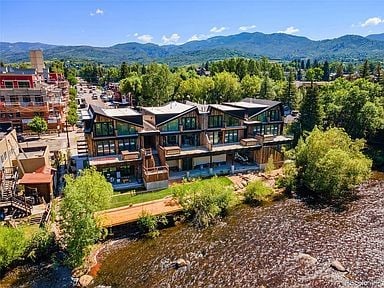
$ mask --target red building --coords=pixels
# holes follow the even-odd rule
[[[52,84],[45,83],[42,76],[38,75],[31,69],[16,72],[0,74],[0,123],[11,123],[13,127],[20,131],[24,131],[29,129],[28,124],[35,116],[40,116],[47,121],[49,130],[57,130],[59,126],[61,130],[64,126],[65,120],[65,111],[68,98],[68,93],[69,85],[62,75],[57,73],[50,73],[49,79]]]

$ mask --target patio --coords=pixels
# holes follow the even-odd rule
[[[231,165],[225,164],[213,168],[209,168],[195,169],[187,171],[182,171],[178,172],[170,171],[170,175],[169,180],[179,180],[187,177],[187,172],[189,172],[189,178],[204,178],[216,175],[226,175],[231,174]],[[256,171],[260,170],[260,166],[255,163],[247,165],[244,165],[236,163],[234,166],[234,174],[239,173],[246,173],[252,171]],[[212,173],[210,173],[210,169],[212,169]]]

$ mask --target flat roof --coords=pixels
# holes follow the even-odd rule
[[[130,108],[124,107],[126,108],[105,108],[107,109],[102,108],[102,109],[105,114],[106,115],[110,117],[129,116],[137,116],[141,115],[140,113]]]
[[[177,114],[182,113],[192,108],[196,107],[196,106],[185,104],[174,101],[171,102],[163,106],[157,107],[142,107],[142,109],[147,111],[153,114]]]
[[[239,111],[243,110],[243,108],[237,107],[221,104],[209,104],[209,106],[210,106],[217,109],[224,111],[237,111],[235,110]],[[234,102],[237,103],[239,102]],[[249,104],[248,102],[247,104]]]
[[[51,183],[53,178],[53,175],[44,173],[25,173],[23,177],[19,180],[19,184],[43,184]]]
[[[238,107],[247,108],[267,108],[269,105],[255,103],[240,101],[238,102],[230,102],[230,104]]]

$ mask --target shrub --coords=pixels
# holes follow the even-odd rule
[[[53,233],[50,232],[46,229],[40,229],[38,230],[40,231],[33,235],[32,239],[28,242],[28,246],[25,252],[25,256],[29,259],[33,261],[35,261],[40,258],[45,258],[49,256],[52,252],[55,245],[54,237]]]
[[[0,271],[6,268],[13,262],[20,259],[23,255],[27,245],[27,241],[24,233],[22,229],[16,228],[11,228],[3,226],[0,226]]]
[[[268,200],[269,198],[273,193],[273,189],[265,185],[262,181],[256,180],[257,181],[250,182],[246,188],[246,190],[244,194],[245,200],[244,198],[245,203],[256,205],[260,204]]]
[[[302,187],[312,192],[319,197],[328,200],[336,200],[348,195],[350,190],[357,185],[368,179],[371,171],[372,161],[365,156],[361,151],[364,146],[364,140],[352,140],[344,130],[336,128],[332,128],[325,131],[321,131],[315,128],[305,140],[300,140],[296,150],[296,165],[298,173],[298,180]]]
[[[232,207],[236,202],[236,197],[233,190],[233,187],[228,185],[218,177],[214,177],[207,181],[197,182],[193,185],[186,185],[175,190],[175,196],[183,207],[185,215],[191,219],[195,226],[200,228],[207,227],[215,222],[219,218],[226,215],[230,207]]]
[[[274,162],[273,155],[270,155],[268,159],[268,161],[265,167],[265,173],[270,174],[275,168]]]
[[[293,163],[285,163],[283,167],[283,176],[277,179],[277,183],[276,183],[279,188],[284,188],[286,193],[290,193],[296,189],[297,170],[295,164]]]
[[[150,238],[155,238],[157,237],[161,234],[158,230],[158,225],[160,224],[165,225],[169,224],[167,219],[164,215],[162,216],[155,216],[146,211],[143,211],[138,220],[137,223],[141,232]]]

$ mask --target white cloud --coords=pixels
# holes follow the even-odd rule
[[[251,30],[257,27],[255,26],[257,25],[250,25],[248,26],[240,26],[238,29],[241,31],[246,31]]]
[[[133,34],[134,37],[138,37],[139,35],[137,32]]]
[[[225,27],[219,27],[221,28],[214,26],[216,27],[212,27],[210,30],[210,32],[215,33],[220,33],[228,29]]]
[[[299,33],[299,29],[292,26],[289,27],[288,26],[285,30],[279,31],[278,32],[278,33],[293,34],[297,33],[298,31]]]
[[[187,41],[187,42],[191,41],[195,41],[202,40],[208,38],[208,36],[203,34],[195,34],[191,36]]]
[[[144,34],[142,35],[138,35],[136,36],[139,41],[146,43],[152,42],[153,36],[152,36],[148,34]],[[135,34],[137,34],[136,32]]]
[[[173,33],[170,37],[168,37],[164,35],[162,37],[162,42],[165,44],[176,44],[180,38],[180,37],[177,33]]]
[[[360,25],[361,27],[374,26],[378,25],[382,23],[384,23],[384,19],[382,19],[379,17],[370,17],[372,18],[368,18],[365,22]]]
[[[96,12],[90,12],[90,16],[93,16],[100,15],[100,16],[104,14],[104,11],[99,8],[98,8],[94,11]]]

